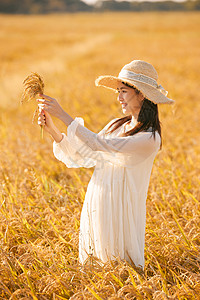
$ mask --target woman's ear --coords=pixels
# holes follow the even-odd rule
[[[140,91],[139,95],[139,99],[142,103],[144,101],[145,97]]]

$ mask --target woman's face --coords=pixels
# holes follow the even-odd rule
[[[118,92],[118,101],[121,103],[122,107],[123,113],[126,114],[138,115],[142,105],[144,98],[144,97],[140,92],[139,94],[132,88],[127,86],[122,83],[121,84],[119,81],[117,90]]]

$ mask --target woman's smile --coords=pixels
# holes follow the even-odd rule
[[[120,103],[122,104],[122,108],[124,108],[129,104],[125,103]]]

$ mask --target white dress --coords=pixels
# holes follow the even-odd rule
[[[105,131],[108,127],[115,119],[111,121],[97,134],[84,127],[84,120],[78,117],[67,127],[67,135],[63,134],[63,140],[59,143],[53,142],[53,151],[56,158],[64,163],[69,168],[75,168],[84,167],[88,168],[95,167],[90,181],[88,185],[81,214],[79,241],[79,260],[82,264],[91,254],[105,262],[118,256],[130,262],[129,258],[138,266],[144,267],[144,254],[146,211],[146,201],[151,171],[154,159],[160,147],[160,135],[156,132],[155,140],[151,131],[138,133],[132,136],[124,137],[118,137],[126,128],[124,124],[111,134],[105,135]],[[133,117],[130,125],[134,128],[135,122]]]

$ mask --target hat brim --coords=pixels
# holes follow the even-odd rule
[[[103,76],[101,76],[96,79],[95,84],[97,86],[102,86],[112,90],[116,91],[120,82],[124,82],[138,89],[145,97],[146,98],[156,104],[163,104],[161,103],[173,104],[175,101],[167,97],[163,94],[157,89],[152,86],[142,82],[134,80],[130,80],[123,78],[107,75]]]

